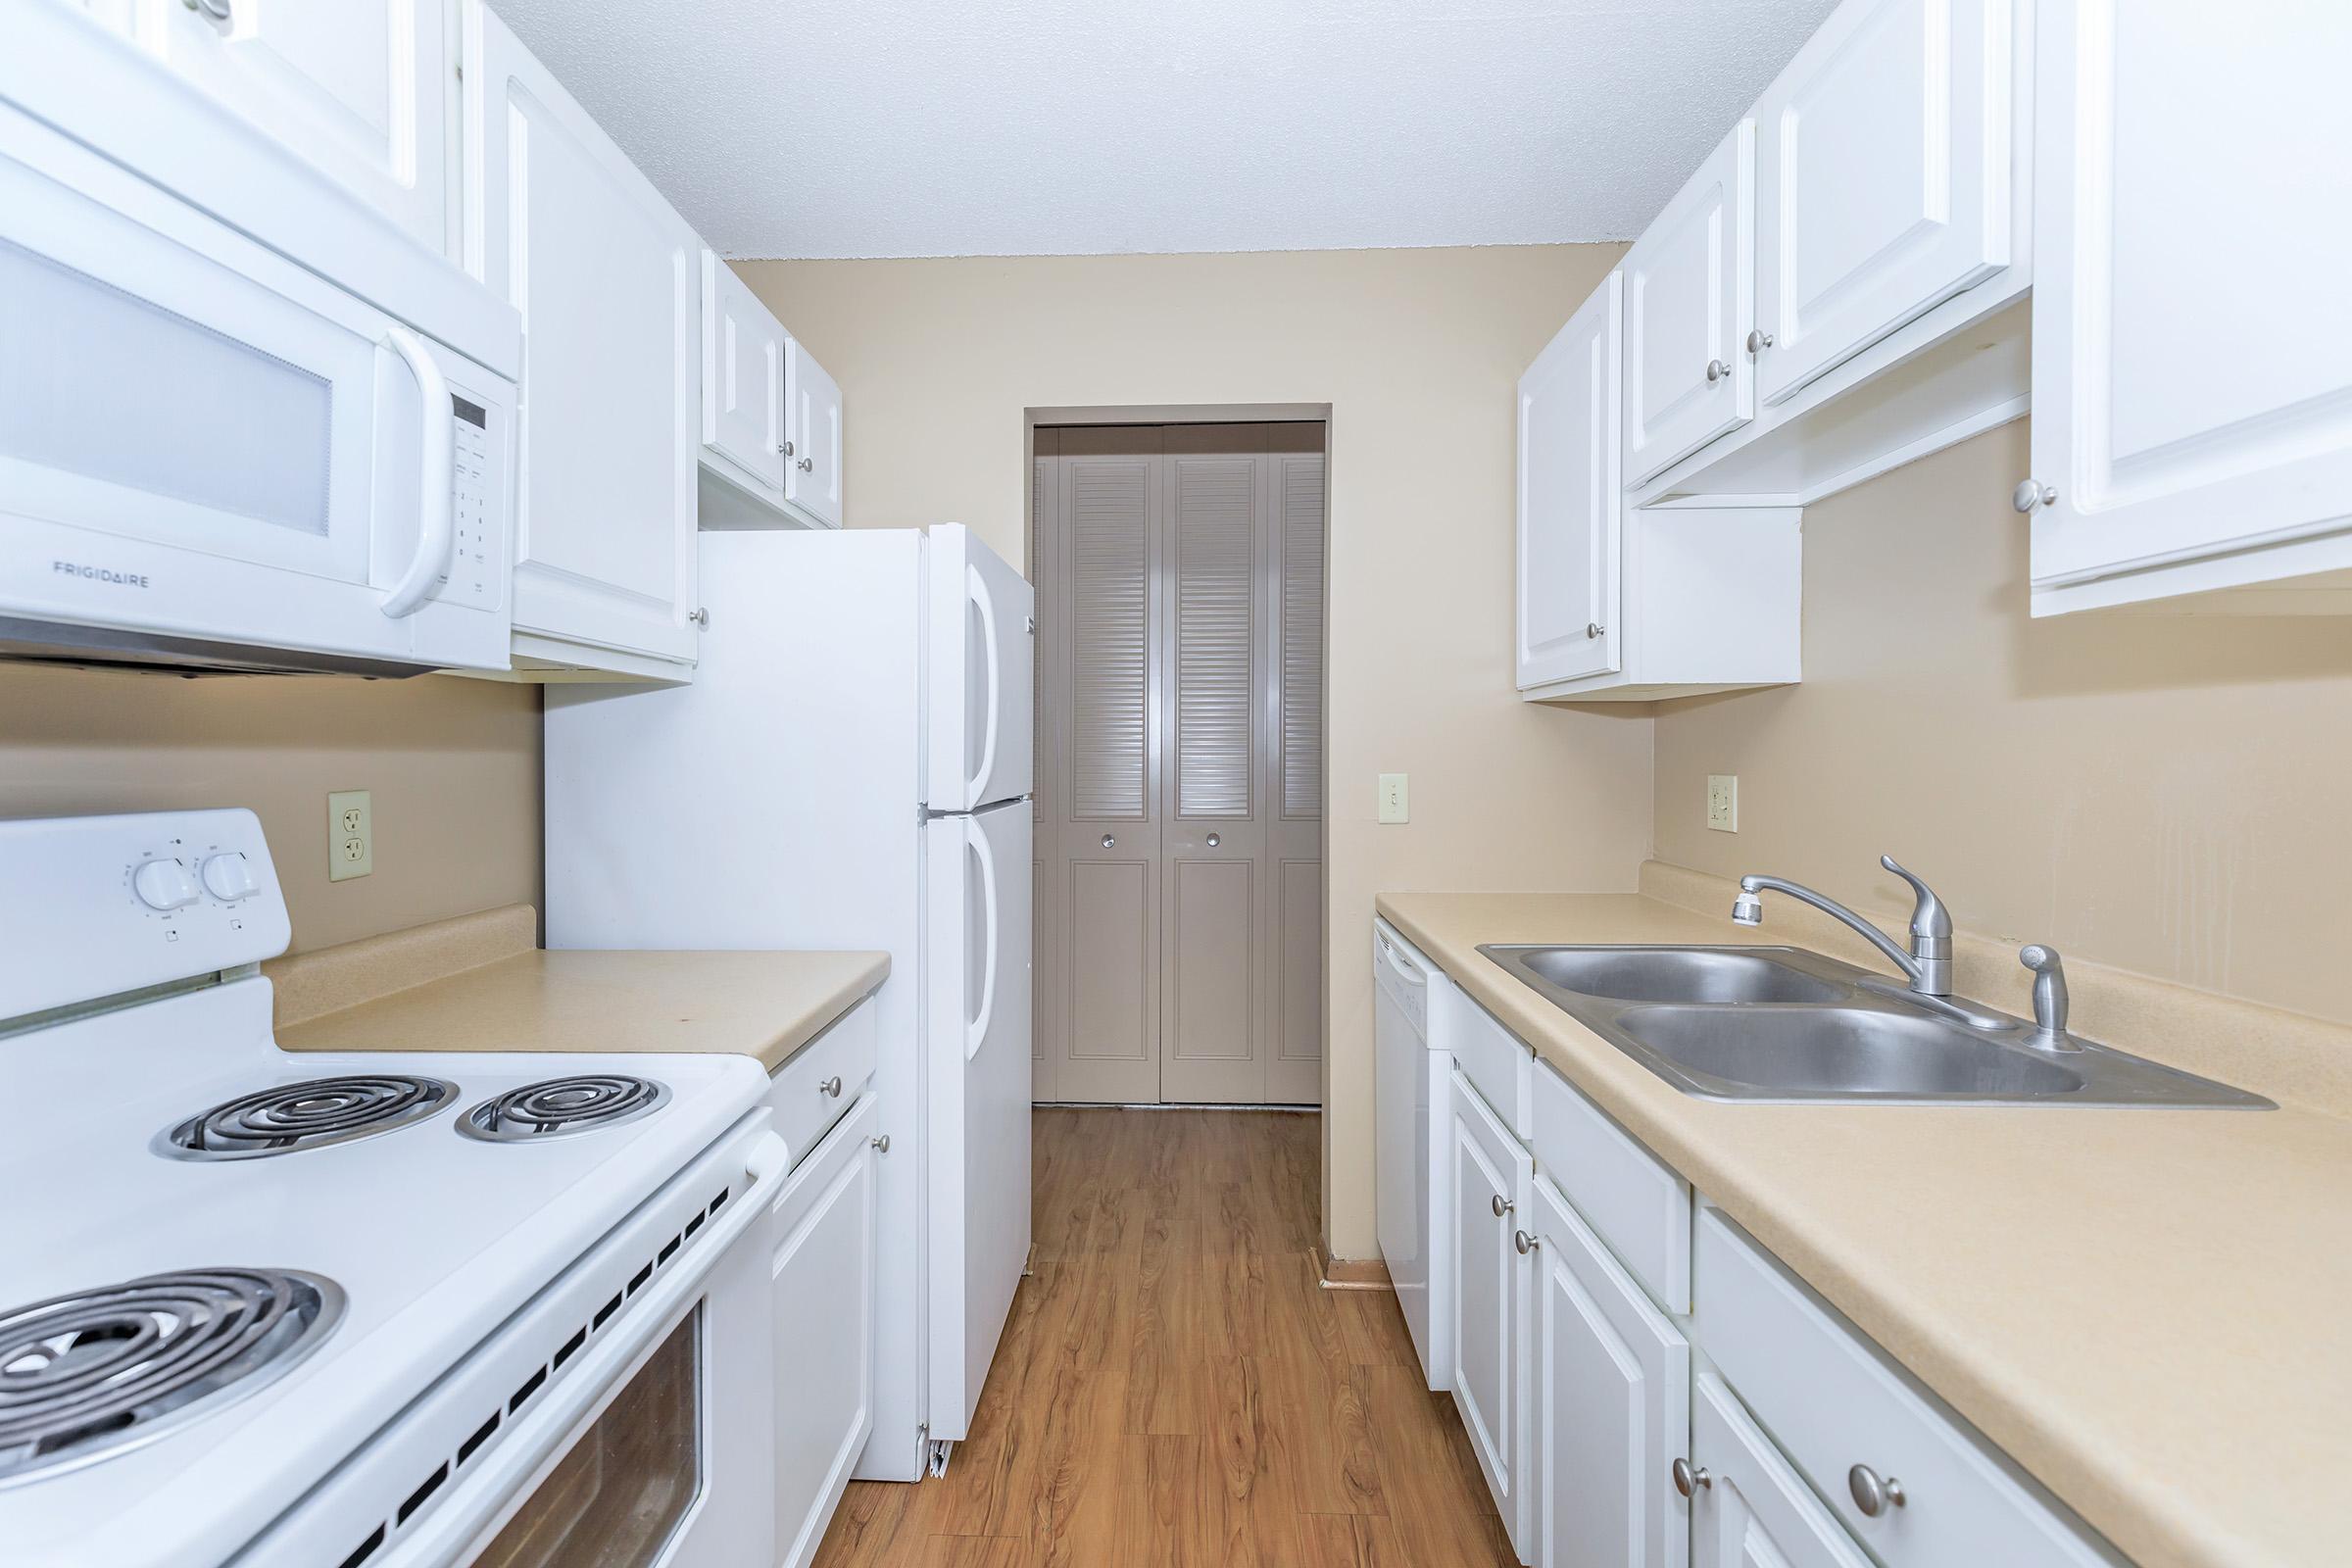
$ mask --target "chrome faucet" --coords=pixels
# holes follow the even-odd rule
[[[1887,856],[1881,856],[1882,866],[1906,880],[1916,895],[1910,926],[1911,947],[1907,953],[1860,915],[1823,894],[1782,878],[1753,874],[1741,877],[1732,916],[1736,923],[1753,927],[1762,924],[1761,893],[1772,890],[1799,900],[1845,923],[1886,955],[1908,979],[1911,991],[1926,997],[1946,998],[1951,995],[1952,924],[1944,905],[1926,884]]]

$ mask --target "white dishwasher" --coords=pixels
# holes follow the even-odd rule
[[[1446,1105],[1445,1052],[1431,1047],[1429,994],[1450,982],[1386,921],[1376,919],[1373,960],[1376,976],[1376,1219],[1379,1246],[1430,1389],[1447,1390],[1446,1358],[1435,1352],[1449,1329],[1444,1275],[1432,1262],[1444,1254],[1444,1237],[1437,1233],[1450,1209],[1434,1189],[1441,1172],[1432,1150],[1444,1147],[1436,1135],[1436,1108]]]

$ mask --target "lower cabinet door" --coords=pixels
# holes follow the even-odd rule
[[[1528,1338],[1528,1490],[1531,1519],[1526,1554],[1538,1568],[1676,1568],[1688,1560],[1690,1514],[1672,1482],[1672,1464],[1689,1450],[1690,1345],[1546,1179],[1534,1182],[1532,1212],[1513,1246],[1526,1246],[1535,1265]]]
[[[1458,1069],[1452,1077],[1447,1157],[1453,1205],[1451,1273],[1454,1298],[1449,1357],[1453,1398],[1507,1533],[1524,1557],[1524,1517],[1520,1466],[1524,1444],[1518,1346],[1524,1270],[1513,1245],[1519,1207],[1532,1182],[1532,1160]]]
[[[1870,1561],[1717,1377],[1701,1374],[1691,1402],[1690,1505],[1693,1568],[1871,1568]]]
[[[813,1556],[872,1427],[877,1155],[870,1143],[877,1112],[871,1095],[838,1124],[786,1186],[773,1214],[772,1306],[775,1373],[775,1538],[780,1568],[803,1568]]]

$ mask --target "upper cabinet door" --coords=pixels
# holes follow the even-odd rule
[[[702,247],[693,232],[556,80],[486,8],[472,7],[481,28],[480,131],[471,141],[469,206],[479,212],[479,274],[521,312],[524,333],[515,550],[514,628],[580,651],[558,661],[601,668],[596,649],[686,662],[696,656],[696,486]]]
[[[133,32],[141,43],[269,135],[300,153],[440,255],[452,253],[447,169],[454,54],[450,0],[340,0],[328,5],[271,3],[268,0],[136,0]]]
[[[1622,396],[1622,273],[1612,272],[1520,378],[1518,397],[1517,541],[1517,684],[1522,690],[1560,680],[1610,672],[1619,668]]]
[[[2316,543],[2352,527],[2352,298],[2343,260],[2352,243],[2352,101],[2341,80],[2352,52],[2352,7],[2260,0],[2229,9],[2226,25],[2185,25],[2180,7],[2106,0],[2042,0],[2037,11],[2032,484],[2019,501],[2034,512],[2030,568],[2039,613],[2043,591],[2259,545],[2203,580],[2123,584],[2109,602],[2285,576],[2312,569],[2323,547],[2343,563],[2342,541]]]
[[[787,334],[757,296],[716,253],[706,248],[702,254],[702,443],[707,450],[772,493],[784,487],[786,427],[784,386]]]
[[[786,389],[789,448],[785,477],[785,501],[816,526],[839,527],[843,521],[843,401],[839,386],[797,339],[789,339],[786,348]]]
[[[1628,482],[1638,484],[1753,417],[1755,368],[1743,346],[1754,316],[1753,237],[1755,122],[1744,118],[1642,235],[1624,259],[1626,470]]]
[[[2010,256],[2012,83],[2011,0],[1846,0],[1805,44],[1758,104],[1759,174],[1756,328],[1740,345],[1755,354],[1761,398],[1775,404],[1894,330],[2006,265]]]

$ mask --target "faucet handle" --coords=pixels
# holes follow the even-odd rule
[[[2061,956],[2057,950],[2046,945],[2033,944],[2021,948],[2019,956],[2021,963],[2034,974],[2033,997],[2037,1037],[2041,1043],[2056,1049],[2072,1049],[2067,1027],[2070,999]]]
[[[1914,939],[1913,950],[1915,956],[1923,957],[1945,956],[1941,951],[1922,952],[1921,938],[1940,942],[1951,938],[1953,927],[1946,907],[1936,894],[1920,878],[1906,869],[1889,855],[1882,854],[1881,860],[1883,867],[1907,882],[1915,893],[1915,904],[1910,929]]]

